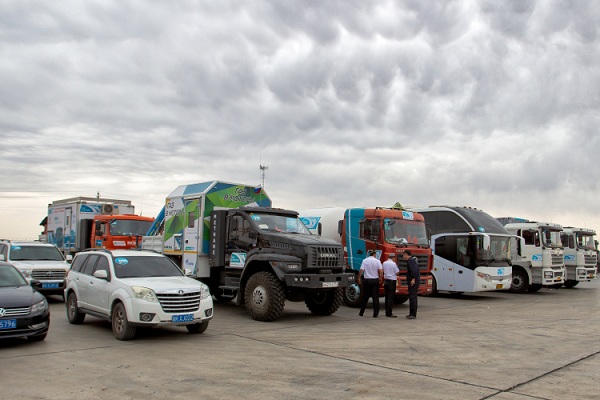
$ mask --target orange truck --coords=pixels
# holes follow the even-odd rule
[[[388,254],[398,254],[397,263],[400,270],[396,291],[396,303],[400,304],[406,302],[408,298],[408,288],[406,276],[408,266],[401,256],[404,250],[409,250],[418,260],[421,280],[418,294],[425,295],[431,294],[433,285],[432,272],[433,258],[427,235],[424,219],[421,214],[402,209],[377,207],[375,208],[327,208],[299,210],[301,219],[311,232],[337,241],[343,245],[346,266],[357,274],[363,261],[367,256],[369,250],[375,250],[377,258],[382,262],[386,260]],[[361,290],[360,285],[354,283],[345,288],[344,301],[349,307],[358,307],[364,294]],[[380,295],[384,295],[383,284],[380,288]]]
[[[93,198],[87,197],[77,197],[55,201],[48,205],[48,214],[46,230],[46,240],[55,245],[66,254],[73,254],[89,248],[105,248],[110,250],[138,248],[141,243],[141,239],[148,231],[155,218],[134,215],[134,206],[127,200]]]

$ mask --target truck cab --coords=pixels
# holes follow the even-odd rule
[[[564,287],[571,288],[583,281],[589,281],[597,278],[597,256],[595,236],[596,232],[591,229],[568,227],[564,227],[561,233],[561,241],[564,248],[564,259],[566,274],[564,282]]]

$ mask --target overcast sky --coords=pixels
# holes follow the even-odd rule
[[[477,207],[497,217],[514,216],[600,230],[600,172],[598,165],[600,145],[600,1],[362,1],[66,1],[0,1],[0,238],[37,239],[49,202],[71,196],[97,196],[132,200],[138,213],[155,217],[170,192],[180,185],[216,180],[254,185],[261,183],[260,164],[266,165],[265,189],[277,207],[291,208],[380,206],[449,204]]]

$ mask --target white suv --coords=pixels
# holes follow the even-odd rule
[[[63,294],[65,287],[65,277],[70,266],[60,250],[52,244],[40,242],[31,242],[0,240],[0,261],[5,261],[10,263],[16,267],[24,276],[28,281],[37,280],[42,283],[35,289],[44,294]]]
[[[82,324],[86,314],[106,319],[112,322],[112,331],[118,340],[128,340],[134,338],[137,327],[183,326],[191,333],[201,333],[205,331],[213,314],[213,302],[207,285],[194,279],[186,277],[170,259],[154,251],[124,250],[106,250],[100,249],[78,253],[75,257],[67,277],[65,293],[67,317],[71,324]]]

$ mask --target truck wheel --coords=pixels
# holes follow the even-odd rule
[[[579,281],[570,280],[566,280],[564,283],[564,287],[567,288],[572,288],[578,285]]]
[[[136,328],[129,323],[124,305],[121,303],[115,304],[112,314],[112,328],[114,336],[119,340],[130,340],[134,338],[136,333]]]
[[[305,304],[312,314],[319,315],[330,315],[336,312],[339,308],[342,302],[343,295],[341,289],[337,289],[328,291],[308,292],[306,293]]]
[[[395,296],[394,299],[394,304],[402,304],[408,301],[408,297],[406,296]]]
[[[528,290],[526,290],[530,293],[534,293],[538,291],[542,288],[542,285],[540,284],[530,284]]]
[[[196,334],[200,334],[204,332],[205,332],[208,327],[209,323],[209,321],[203,321],[203,322],[195,324],[186,325],[186,329],[187,329],[189,333]]]
[[[513,270],[511,286],[510,291],[514,293],[524,293],[528,290],[529,286],[528,277],[526,273],[520,269],[516,269],[518,270]]]
[[[345,304],[349,307],[353,308],[357,308],[361,305],[363,293],[361,285],[357,283],[353,283],[345,288],[343,291],[343,300]]]
[[[74,292],[73,292],[68,295],[66,305],[66,309],[68,320],[71,324],[82,324],[85,318],[85,314],[80,311],[77,306],[77,298]]]
[[[257,272],[250,277],[245,288],[245,305],[248,312],[254,320],[263,321],[272,321],[278,319],[284,308],[285,295],[282,285],[274,274],[267,272]]]

